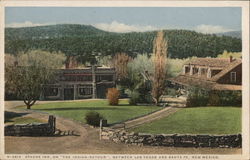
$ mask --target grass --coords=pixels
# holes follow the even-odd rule
[[[15,112],[5,111],[4,114],[4,123],[13,124],[18,124],[33,123],[44,123],[46,122],[39,119],[34,118],[26,116],[25,115],[29,114],[27,113],[19,113]],[[23,117],[24,116],[26,117]]]
[[[30,117],[18,117],[13,119],[11,120],[13,120],[12,124],[21,124],[36,123],[45,123],[47,122],[39,119],[38,119]]]
[[[120,102],[118,106],[109,106],[107,100],[85,100],[87,101],[67,102],[62,102],[45,104],[41,104],[32,106],[33,111],[34,110],[38,110],[52,114],[57,115],[64,117],[73,119],[85,123],[85,114],[90,111],[94,111],[98,112],[102,115],[107,119],[109,124],[114,123],[120,122],[126,120],[143,115],[147,114],[154,111],[161,109],[160,107],[154,106],[131,106],[129,105],[127,100],[120,100]]]
[[[241,107],[198,107],[196,108],[185,108],[169,116],[141,126],[137,128],[132,129],[132,131],[144,133],[161,134],[161,133],[168,134],[226,134],[234,134],[241,133]]]

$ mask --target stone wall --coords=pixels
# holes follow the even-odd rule
[[[5,131],[5,136],[50,136],[54,134],[55,133],[56,125],[56,118],[53,116],[49,116],[48,123],[38,123],[24,124],[6,125],[5,128],[4,133]]]
[[[128,132],[123,129],[120,130],[107,128],[102,128],[100,132],[100,138],[102,139],[106,139],[111,140],[117,143],[121,142],[124,143],[134,145],[141,145],[158,146],[179,147],[211,147],[230,148],[241,147],[242,145],[242,139],[241,134],[233,135],[179,135],[175,134],[169,135],[162,134],[160,135],[144,134],[140,134],[132,132]]]

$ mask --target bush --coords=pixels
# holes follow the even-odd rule
[[[138,92],[136,91],[132,91],[130,94],[129,104],[132,105],[137,105],[135,104],[139,103],[140,99],[140,96]]]
[[[234,105],[237,106],[241,106],[242,104],[242,95],[241,91],[223,91],[219,92],[214,93],[220,97],[220,99],[219,104],[217,105],[230,106]]]
[[[187,99],[186,104],[187,107],[191,107],[206,106],[208,105],[209,98],[208,93],[208,91],[200,89],[195,87],[196,88],[190,88],[188,91],[188,95]]]
[[[87,124],[94,126],[100,126],[100,120],[105,118],[97,112],[92,111],[87,113],[86,112],[85,119]]]
[[[241,91],[212,91],[204,90],[196,88],[189,89],[189,93],[187,99],[186,105],[187,107],[206,106],[241,106],[242,104],[242,95]]]
[[[213,91],[211,93],[210,91],[208,104],[212,106],[217,105],[221,105],[221,99],[219,95],[220,94],[216,94],[218,93]]]
[[[109,88],[106,97],[107,95],[107,98],[110,106],[111,105],[118,105],[119,101],[119,95],[120,95],[118,90],[115,88]]]

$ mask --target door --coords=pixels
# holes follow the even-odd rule
[[[102,84],[98,84],[97,87],[97,98],[100,98],[105,99],[106,97],[106,95],[108,88],[112,88],[115,86],[112,84],[108,84],[100,83]]]
[[[64,100],[74,100],[74,89],[72,88],[65,88],[64,91]]]

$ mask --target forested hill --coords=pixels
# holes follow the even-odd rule
[[[156,34],[156,31],[146,32],[118,33],[107,32],[100,30],[92,26],[84,25],[65,24],[63,25],[57,25],[21,28],[5,28],[5,53],[17,54],[18,52],[27,51],[31,49],[39,49],[51,51],[60,51],[68,55],[78,55],[87,59],[92,55],[113,55],[119,52],[124,52],[133,57],[141,53],[152,53],[153,41]],[[165,30],[167,41],[168,39],[168,56],[172,58],[184,58],[193,56],[202,57],[208,57],[206,56],[214,57],[226,50],[232,52],[241,52],[241,39],[225,36],[208,35],[186,30]]]
[[[222,36],[229,36],[237,38],[240,38],[241,40],[242,36],[242,32],[240,31],[229,31],[231,32],[218,33],[215,35]]]

